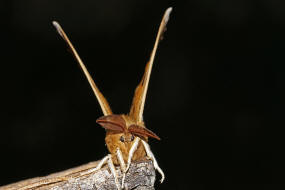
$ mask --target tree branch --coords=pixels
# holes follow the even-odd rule
[[[44,190],[48,189],[53,190],[68,190],[72,189],[89,190],[117,190],[114,180],[114,178],[111,173],[107,166],[104,167],[94,172],[85,175],[81,175],[81,173],[88,170],[96,167],[99,161],[96,161],[74,168],[64,171],[52,174],[44,177],[40,177],[24,180],[19,182],[4,186],[0,187],[0,190],[29,190],[31,189]],[[139,161],[131,163],[130,167],[127,173],[125,181],[125,186],[130,190],[154,190],[155,174],[155,170],[152,161],[148,160],[143,161]],[[116,167],[120,182],[122,178],[122,174],[119,167]]]

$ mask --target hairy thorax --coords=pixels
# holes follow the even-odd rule
[[[134,139],[137,137],[147,142],[149,137],[155,138],[159,140],[161,139],[154,133],[145,127],[143,120],[142,122],[135,121],[128,115],[120,114],[122,115],[115,114],[111,114],[113,115],[102,116],[95,121],[105,128],[107,133],[105,139],[107,147],[112,156],[114,164],[118,164],[117,155],[116,156],[118,148],[122,155],[124,162],[128,162],[129,157],[129,153],[135,142]],[[145,158],[147,154],[144,147],[142,141],[139,141],[133,156],[132,157],[132,161],[140,160]]]
[[[126,162],[127,163],[129,152],[134,142],[127,139],[132,139],[131,134],[121,133],[116,133],[109,131],[107,131],[107,134],[105,140],[107,147],[112,156],[112,159],[115,165],[119,165],[119,163],[116,154],[117,148],[119,148],[122,153],[122,155],[125,163]],[[137,149],[134,153],[133,158],[132,156],[132,161],[141,160],[145,158],[146,157],[146,153],[143,145],[142,142],[139,142]],[[121,138],[125,138],[125,141],[123,142],[119,139],[123,139]]]

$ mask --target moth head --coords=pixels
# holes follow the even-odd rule
[[[108,134],[119,134],[121,135],[119,140],[122,142],[131,142],[133,141],[135,136],[137,136],[142,138],[146,138],[150,137],[155,139],[160,140],[160,139],[155,133],[148,129],[142,124],[140,125],[134,124],[130,118],[128,116],[124,115],[120,115],[112,114],[113,115],[102,116],[95,121],[99,124],[109,132]]]

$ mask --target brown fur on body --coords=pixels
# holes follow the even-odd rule
[[[124,126],[126,130],[123,133],[121,132],[111,130],[107,130],[105,141],[108,149],[112,156],[113,163],[116,165],[120,165],[119,164],[116,153],[117,149],[118,147],[122,153],[123,158],[125,163],[127,163],[129,152],[134,142],[134,135],[129,132],[128,131],[129,126],[137,124],[133,121],[131,119],[128,115],[120,115],[122,119],[126,122]],[[146,152],[142,143],[143,142],[139,142],[138,146],[132,158],[132,161],[141,160],[146,158]],[[146,141],[148,141],[148,137],[144,136],[139,137]],[[144,124],[142,123],[138,126],[145,128]],[[124,141],[123,143],[120,139],[123,135]]]
[[[134,142],[135,141],[127,142],[122,142],[118,139],[120,139],[122,135],[129,135],[131,134],[115,133],[111,131],[107,131],[107,134],[105,140],[107,147],[112,156],[112,158],[114,165],[119,165],[118,159],[116,153],[118,147],[122,153],[123,158],[125,163],[127,163],[129,152]],[[133,158],[132,156],[132,161],[141,160],[145,158],[146,157],[146,153],[143,145],[140,141],[137,148],[137,149],[134,153]]]

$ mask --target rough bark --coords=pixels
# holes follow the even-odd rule
[[[26,180],[22,181],[12,184],[0,187],[0,190],[26,190],[31,189],[44,190],[48,189],[53,190],[117,190],[114,180],[114,178],[111,173],[107,166],[104,167],[99,170],[89,174],[83,176],[79,174],[83,172],[95,167],[99,163],[97,161],[61,172],[52,174],[45,177],[39,177]],[[127,173],[125,182],[125,186],[129,190],[154,190],[155,174],[155,170],[153,166],[152,161],[149,160],[145,161],[141,161],[132,163]],[[122,174],[118,166],[117,168],[117,172],[119,176],[119,182],[122,178]]]

